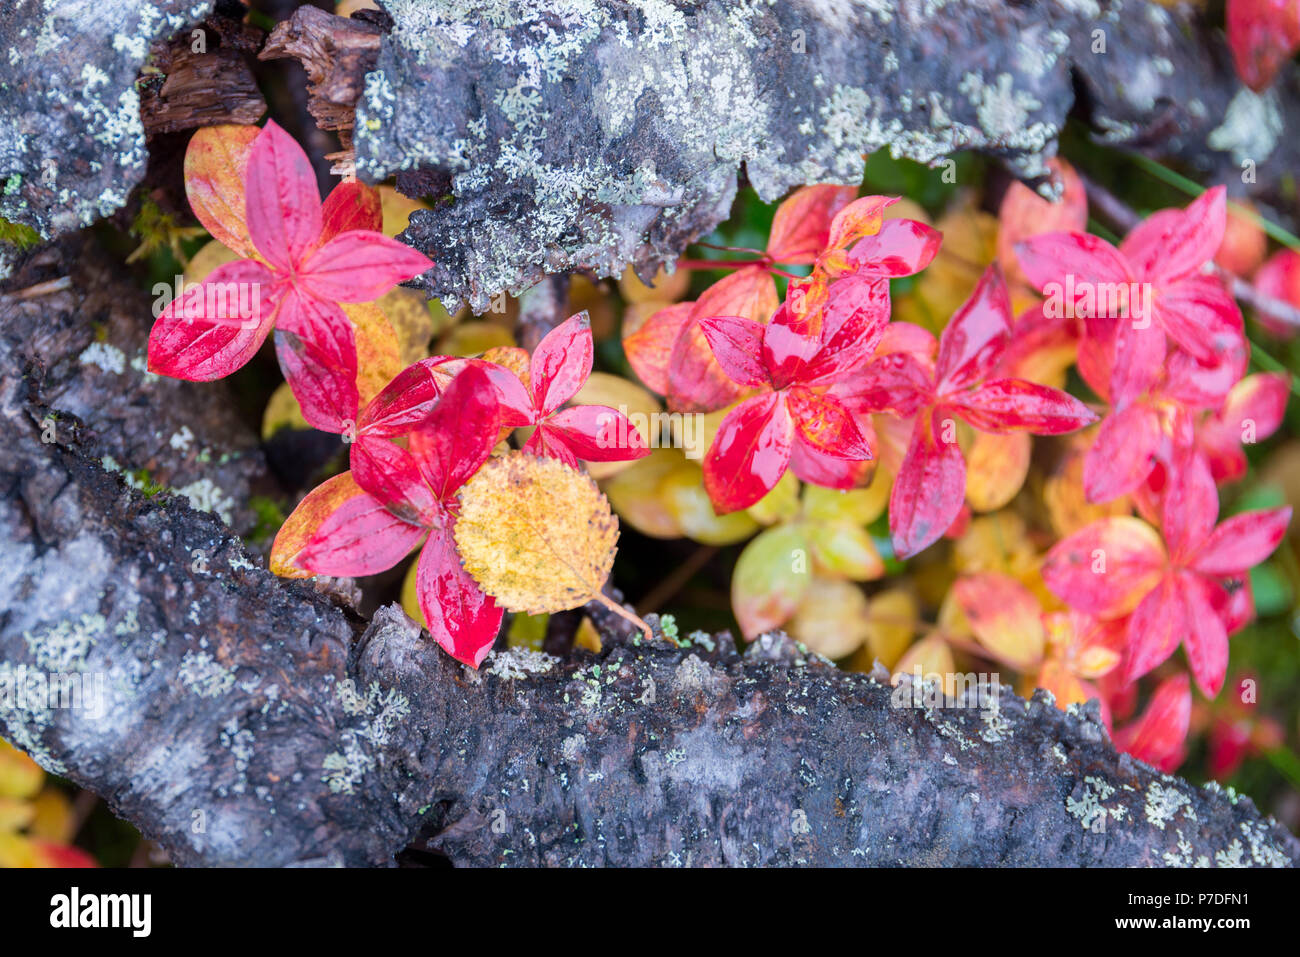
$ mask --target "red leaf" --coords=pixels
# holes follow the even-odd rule
[[[987,376],[996,363],[1008,340],[1012,323],[1011,309],[1005,283],[999,270],[994,266],[985,271],[974,291],[946,326],[940,338],[936,367],[937,393],[942,394],[971,385]]]
[[[1187,676],[1180,674],[1165,680],[1158,686],[1142,716],[1135,722],[1115,732],[1114,741],[1117,748],[1166,773],[1171,773],[1181,761],[1183,746],[1190,724],[1192,700]]]
[[[422,474],[439,501],[446,503],[485,462],[496,444],[500,418],[496,394],[486,373],[478,365],[466,366],[449,384],[423,424],[411,433],[410,447]]]
[[[549,433],[549,438],[565,445],[579,459],[592,462],[629,461],[645,457],[650,451],[644,439],[623,413],[605,406],[583,405],[562,409],[537,427]]]
[[[338,303],[314,298],[295,288],[290,288],[283,297],[276,315],[276,330],[292,334],[311,345],[317,352],[322,362],[350,372],[356,378],[357,356],[354,327]]]
[[[416,569],[416,594],[431,636],[452,657],[476,669],[484,660],[497,636],[502,618],[502,609],[485,593],[462,567],[450,529],[440,528],[433,531],[421,552]]]
[[[415,457],[407,450],[386,439],[362,437],[352,444],[350,455],[352,474],[357,484],[405,522],[428,527],[434,524],[438,517],[438,503],[421,473]]]
[[[1181,563],[1198,550],[1216,524],[1219,504],[1217,491],[1207,463],[1203,456],[1193,450],[1179,448],[1166,469],[1166,482],[1162,493],[1161,528],[1169,553],[1175,563]]]
[[[1179,577],[1173,574],[1165,574],[1143,598],[1131,616],[1128,627],[1129,655],[1125,675],[1129,681],[1137,680],[1170,657],[1191,625],[1187,618],[1187,607],[1182,595]]]
[[[320,242],[325,243],[342,233],[354,230],[364,230],[378,232],[382,229],[382,203],[379,191],[357,180],[352,180],[338,184],[326,198],[322,207],[322,226]]]
[[[1224,622],[1215,608],[1212,589],[1218,586],[1198,575],[1184,573],[1178,577],[1186,608],[1186,631],[1183,641],[1189,664],[1198,687],[1209,698],[1215,697],[1222,686],[1227,670],[1229,658],[1228,637]]]
[[[1206,191],[1183,210],[1165,209],[1149,216],[1130,231],[1120,245],[1120,253],[1127,258],[1135,274],[1146,280],[1163,286],[1171,281],[1192,275],[1213,258],[1221,243],[1226,225],[1226,189],[1222,186],[1216,186]]]
[[[965,494],[966,466],[957,441],[944,441],[937,413],[923,410],[914,422],[911,440],[891,492],[889,511],[890,529],[895,551],[899,558],[911,557],[942,537],[961,512]]]
[[[1191,567],[1202,573],[1224,577],[1233,577],[1262,563],[1277,547],[1284,537],[1291,517],[1291,508],[1285,507],[1269,510],[1246,512],[1227,519],[1212,531],[1191,563]]]
[[[872,452],[849,410],[833,395],[814,392],[806,388],[795,386],[786,393],[787,408],[795,426],[796,442],[816,453],[846,460],[859,461],[871,458]]]
[[[1022,270],[1032,285],[1041,292],[1048,293],[1050,287],[1060,287],[1066,276],[1073,275],[1077,287],[1083,283],[1127,283],[1129,279],[1128,263],[1114,246],[1097,236],[1081,232],[1055,232],[1032,237],[1016,246],[1016,251]]]
[[[1132,492],[1146,480],[1152,469],[1154,457],[1159,450],[1162,438],[1160,416],[1149,403],[1141,402],[1107,416],[1102,422],[1095,442],[1084,461],[1084,487],[1087,500],[1094,503],[1102,503]]]
[[[775,486],[785,471],[790,459],[794,428],[783,397],[773,392],[745,400],[725,416],[704,460],[703,467],[705,488],[719,515],[750,507]]]
[[[163,316],[156,321],[150,333],[148,348],[148,367],[151,372],[189,381],[209,381],[221,378],[244,366],[259,350],[273,326],[274,315],[269,313],[257,327],[248,329],[230,325],[216,325]]]
[[[1117,406],[1122,406],[1139,399],[1155,385],[1165,364],[1166,348],[1166,337],[1160,326],[1153,321],[1144,327],[1136,327],[1133,320],[1121,319],[1116,321],[1114,361],[1109,382],[1110,401]]]
[[[317,297],[342,302],[366,302],[374,300],[399,283],[417,276],[431,268],[433,264],[424,254],[378,232],[348,231],[335,236],[307,258],[301,265],[298,277],[304,288]]]
[[[1041,571],[1046,586],[1070,607],[1104,618],[1115,618],[1131,612],[1163,576],[1167,557],[1160,538],[1150,526],[1136,518],[1122,516],[1098,520],[1069,536],[1053,547],[1045,558]]]
[[[296,559],[297,565],[316,574],[357,577],[379,573],[394,566],[419,543],[426,531],[423,527],[402,521],[368,493],[361,492],[342,503],[325,519]]]
[[[302,148],[273,121],[268,121],[253,145],[247,171],[246,194],[246,211],[251,238],[258,251],[278,270],[286,271],[299,262],[318,240],[322,224],[320,198],[311,164]]]
[[[804,385],[827,385],[843,378],[868,362],[876,351],[889,325],[890,308],[889,285],[887,281],[847,276],[831,284],[823,314],[818,350],[809,360],[799,379]],[[771,325],[778,324],[775,317]]]
[[[1270,86],[1278,70],[1300,47],[1300,4],[1293,0],[1228,0],[1225,15],[1229,46],[1239,75],[1252,90],[1261,92]]]
[[[1076,430],[1096,421],[1096,415],[1077,399],[1056,389],[1019,379],[999,379],[985,382],[972,391],[955,393],[946,398],[946,403],[959,409],[963,418],[979,429],[990,432],[1021,430],[1043,435],[1056,435]]]
[[[778,206],[773,219],[766,250],[772,260],[779,263],[798,264],[812,263],[827,245],[831,223],[836,214],[856,198],[857,186],[814,185],[799,188]]]
[[[359,401],[356,383],[355,353],[350,367],[341,365],[332,357],[324,355],[314,343],[305,341],[292,332],[277,330],[275,338],[276,354],[283,373],[301,407],[304,419],[314,428],[336,434],[354,434]]]
[[[1241,312],[1218,278],[1209,276],[1197,276],[1162,287],[1156,313],[1165,332],[1192,356],[1203,362],[1210,362],[1243,346],[1243,322]]]
[[[754,387],[767,384],[769,380],[767,370],[762,361],[763,351],[764,326],[752,320],[739,317],[714,316],[699,319],[700,327],[720,367],[732,380],[740,385]]]
[[[446,357],[435,357],[417,361],[398,374],[363,410],[357,424],[358,434],[389,438],[407,434],[428,417],[441,391],[439,384],[432,371],[433,366],[446,361]]]
[[[283,294],[270,270],[256,260],[242,259],[216,267],[201,283],[189,284],[179,296],[164,307],[160,318],[233,326],[245,329],[256,328],[272,317]]]
[[[584,312],[571,317],[550,331],[537,346],[532,355],[530,367],[531,390],[536,411],[541,416],[549,415],[572,397],[587,380],[593,366],[593,342],[588,315]]]
[[[857,268],[860,275],[873,277],[896,278],[915,274],[927,267],[938,252],[942,242],[942,233],[918,221],[907,219],[883,220],[876,235],[866,237],[857,242],[847,254],[848,262]]]

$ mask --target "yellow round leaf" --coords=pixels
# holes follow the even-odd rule
[[[618,525],[608,501],[591,478],[555,460],[518,453],[489,461],[460,492],[461,510],[453,532],[465,569],[496,602],[511,611],[538,614],[579,607],[596,596],[607,580],[616,551]]]

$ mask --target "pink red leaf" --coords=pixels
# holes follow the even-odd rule
[[[430,413],[441,391],[432,369],[432,365],[446,357],[419,360],[400,372],[364,409],[357,423],[357,433],[384,438],[405,435],[422,422]]]
[[[996,267],[990,267],[982,276],[973,293],[952,318],[941,335],[936,365],[937,393],[942,394],[971,385],[986,377],[992,370],[1007,343],[1012,323],[1010,304],[1004,280]]]
[[[450,529],[438,528],[433,531],[420,554],[416,572],[416,595],[432,637],[450,656],[477,669],[488,654],[500,628],[502,610],[478,585],[462,567]]]
[[[588,315],[584,312],[571,317],[550,331],[537,346],[532,355],[530,367],[531,389],[538,415],[549,415],[572,397],[587,380],[593,366],[593,342]]]
[[[320,236],[322,222],[320,198],[311,164],[302,148],[273,121],[268,121],[253,145],[247,169],[246,196],[246,214],[251,237],[257,249],[274,268],[284,271],[300,261]]]
[[[964,459],[956,441],[945,441],[945,428],[936,415],[924,410],[916,417],[910,443],[892,488],[889,509],[889,525],[896,554],[901,558],[911,557],[942,537],[961,512],[964,501],[966,472]]]
[[[1198,687],[1209,698],[1215,697],[1222,686],[1227,671],[1229,656],[1228,637],[1225,625],[1214,605],[1214,589],[1219,586],[1198,575],[1183,573],[1179,579],[1186,610],[1186,631],[1183,642],[1189,664]]]
[[[1183,747],[1190,724],[1192,701],[1187,675],[1177,675],[1163,681],[1158,687],[1141,717],[1126,727],[1116,730],[1114,737],[1116,748],[1167,773],[1172,773],[1181,762]]]
[[[1110,401],[1117,406],[1124,406],[1143,397],[1157,382],[1165,363],[1167,341],[1164,330],[1150,316],[1146,320],[1116,319],[1113,365],[1109,382]]]
[[[1243,324],[1241,312],[1218,278],[1206,276],[1197,276],[1171,284],[1163,289],[1156,309],[1162,328],[1186,351],[1201,362],[1210,362],[1241,347]]]
[[[1263,562],[1277,547],[1285,535],[1291,516],[1291,508],[1285,507],[1275,509],[1242,513],[1227,519],[1211,532],[1191,563],[1191,567],[1202,573],[1224,577],[1233,577]]]
[[[1067,276],[1073,275],[1076,287],[1083,283],[1127,283],[1130,277],[1127,263],[1119,251],[1109,243],[1097,236],[1081,232],[1055,232],[1032,237],[1019,244],[1016,249],[1021,268],[1031,284],[1041,292],[1048,293],[1050,287],[1063,287]]]
[[[978,428],[990,432],[1021,430],[1047,435],[1061,434],[1078,429],[1096,420],[1096,416],[1079,400],[1059,390],[1018,379],[999,379],[986,382],[969,392],[960,392],[947,397],[946,402],[959,409],[963,418]]]
[[[438,515],[437,501],[421,474],[418,464],[412,453],[386,439],[361,437],[351,445],[350,460],[353,477],[357,484],[402,520],[412,524],[430,526]]]
[[[1206,191],[1184,210],[1171,209],[1161,210],[1142,221],[1126,236],[1119,249],[1128,260],[1136,273],[1146,280],[1163,285],[1169,281],[1192,275],[1213,258],[1221,243],[1226,225],[1226,192],[1223,186],[1216,186]]]
[[[579,459],[591,462],[628,461],[645,457],[650,451],[644,439],[623,413],[605,406],[583,405],[562,409],[537,427],[550,433],[549,438],[566,446]]]
[[[1126,676],[1130,681],[1136,680],[1170,657],[1191,625],[1187,620],[1187,605],[1180,591],[1182,584],[1175,574],[1165,574],[1141,600],[1129,620],[1128,630],[1129,648]]]
[[[419,543],[426,531],[423,527],[403,521],[366,492],[348,498],[326,517],[295,561],[299,566],[316,574],[357,577],[379,573],[393,567]]]
[[[411,434],[410,447],[422,474],[438,500],[445,503],[473,476],[487,459],[496,443],[500,417],[496,394],[486,373],[476,365],[468,365],[449,384],[423,424]]]
[[[299,279],[303,287],[319,298],[345,302],[366,302],[374,300],[399,283],[421,274],[433,265],[424,254],[380,233],[354,230],[342,233],[331,239],[302,263]]]
[[[216,267],[202,282],[188,285],[178,297],[167,304],[160,316],[162,318],[231,326],[247,329],[257,328],[273,314],[280,297],[273,274],[263,264],[251,259],[242,259]]]
[[[1228,41],[1239,77],[1254,91],[1261,92],[1271,85],[1278,70],[1300,47],[1300,4],[1293,0],[1228,0],[1225,15]]]
[[[1179,448],[1165,470],[1166,479],[1162,493],[1161,512],[1161,530],[1169,552],[1175,562],[1182,562],[1198,550],[1216,524],[1219,504],[1217,490],[1205,457],[1191,449]]]
[[[763,350],[764,326],[756,321],[739,317],[717,316],[713,317],[702,317],[699,321],[700,327],[720,367],[733,381],[741,385],[753,387],[767,384],[770,379],[762,360]]]
[[[851,274],[831,284],[823,314],[819,338],[819,350],[809,359],[800,381],[806,385],[827,385],[844,378],[867,364],[877,349],[889,325],[890,307],[889,286],[887,280],[870,280]],[[774,317],[772,325],[778,324]]]
[[[1042,576],[1048,588],[1071,607],[1104,618],[1114,618],[1131,612],[1164,575],[1166,555],[1159,535],[1147,524],[1136,518],[1121,516],[1098,520],[1062,540],[1047,555],[1042,568]]]
[[[354,431],[358,412],[359,396],[356,385],[355,353],[350,366],[322,353],[315,343],[305,341],[292,332],[277,330],[275,337],[276,353],[282,371],[301,407],[304,419],[314,428],[337,434],[347,434]]]
[[[722,514],[750,507],[774,487],[785,471],[790,459],[794,428],[783,397],[773,392],[745,400],[726,415],[705,457],[703,465],[705,488],[717,511]]]
[[[938,253],[942,240],[942,233],[918,221],[907,219],[883,220],[877,233],[859,240],[848,252],[847,259],[864,276],[894,278],[912,275],[926,268]]]
[[[273,316],[268,316],[255,328],[248,329],[230,325],[216,325],[163,316],[156,321],[150,333],[148,348],[148,367],[151,372],[189,381],[209,381],[222,378],[242,367],[257,353],[273,326]]]
[[[866,438],[859,429],[851,412],[833,395],[815,392],[803,387],[796,386],[789,389],[786,395],[787,408],[794,423],[797,443],[819,454],[854,461],[869,459],[873,454]]]

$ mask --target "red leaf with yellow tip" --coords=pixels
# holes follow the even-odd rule
[[[793,264],[810,264],[827,247],[832,223],[836,215],[856,197],[857,188],[850,186],[815,185],[799,188],[779,205],[774,215],[766,250],[773,262]]]

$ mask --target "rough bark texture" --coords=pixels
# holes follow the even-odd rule
[[[693,635],[684,648],[651,647],[597,619],[608,641],[602,656],[496,652],[477,673],[450,660],[394,606],[368,622],[305,583],[273,578],[217,518],[174,496],[147,497],[101,466],[106,442],[160,444],[148,421],[103,408],[110,394],[153,415],[178,404],[149,389],[197,390],[191,383],[132,383],[87,363],[73,316],[104,317],[89,295],[69,289],[51,295],[81,298],[78,309],[53,308],[50,333],[38,336],[29,300],[2,299],[6,336],[0,342],[0,683],[0,732],[52,770],[91,788],[183,864],[385,864],[411,842],[460,864],[1295,864],[1300,843],[1243,799],[1214,787],[1197,789],[1116,753],[1095,716],[1001,693],[996,706],[946,707],[805,655],[784,637],[764,637],[740,658],[726,636]],[[14,675],[79,675],[102,695],[100,708],[61,707],[13,692]],[[213,403],[190,404],[194,432],[238,433]],[[115,298],[121,289],[93,273],[72,275]],[[43,425],[53,414],[58,426],[45,442]],[[162,442],[160,460],[180,453]]]
[[[1199,164],[1211,176],[1240,182],[1240,162],[1252,159],[1259,183],[1276,185],[1295,168],[1298,97],[1250,93],[1235,79],[1221,40],[1179,12],[1139,0],[1043,0],[1039,2],[814,0],[629,3],[600,0],[431,4],[420,0],[387,0],[393,24],[356,111],[357,170],[371,178],[420,169],[450,175],[455,201],[414,217],[405,237],[438,263],[420,282],[452,307],[465,298],[479,311],[498,290],[520,291],[546,274],[586,268],[599,276],[617,275],[631,262],[645,278],[728,215],[740,165],[765,202],[804,182],[860,182],[865,154],[880,149],[935,165],[956,150],[977,150],[1000,157],[1024,178],[1040,177],[1079,88],[1086,116],[1109,142]],[[1294,70],[1279,85],[1294,90]]]
[[[35,0],[15,0],[0,10],[0,158],[0,218],[30,226],[46,237],[77,229],[122,207],[132,187],[143,177],[146,163],[145,131],[135,82],[153,43],[198,22],[211,10],[212,0],[77,0],[56,4]],[[3,252],[0,248],[0,276],[4,275]]]
[[[214,14],[193,31],[180,33],[167,42],[155,43],[149,68],[140,83],[141,113],[147,138],[224,123],[255,124],[267,110],[265,103],[244,56],[257,53],[265,36],[262,31],[237,19]]]
[[[173,490],[199,509],[213,512],[240,533],[247,533],[254,525],[250,496],[271,491],[257,437],[238,418],[233,394],[227,382],[189,383],[153,375],[146,368],[146,346],[154,306],[150,297],[124,278],[124,266],[111,260],[83,233],[28,255],[0,290],[0,352],[8,375],[21,355],[41,358],[46,399],[55,410],[40,430],[58,438],[73,417],[93,436],[100,463],[146,491]]]

